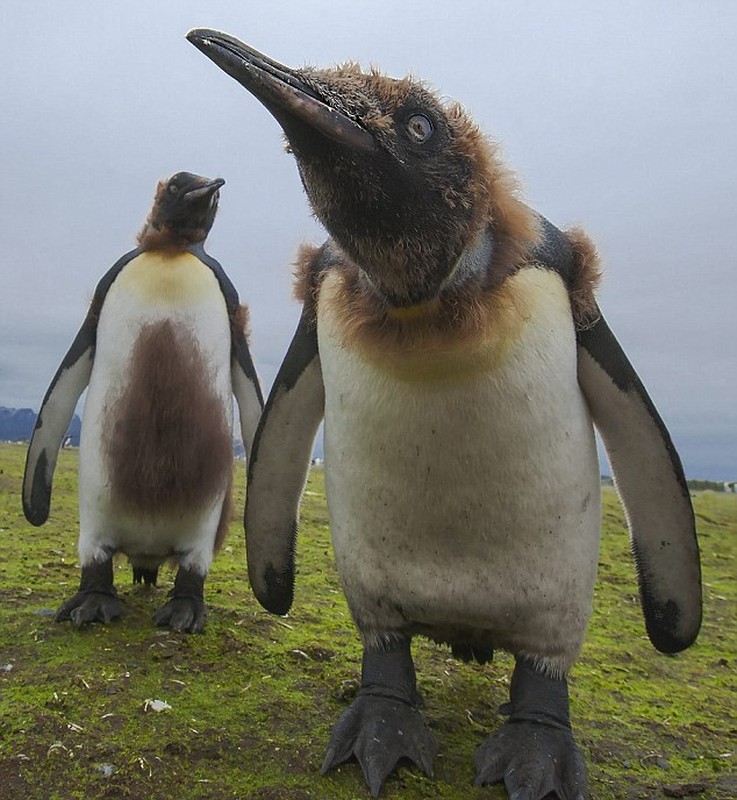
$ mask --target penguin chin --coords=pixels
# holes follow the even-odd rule
[[[364,269],[359,267],[359,274],[361,282],[386,305],[388,313],[393,316],[404,316],[405,311],[411,316],[413,310],[430,309],[436,305],[438,297],[438,292],[435,288],[428,290],[428,286],[423,286],[421,291],[413,291],[404,287],[398,291],[394,288],[387,286]]]

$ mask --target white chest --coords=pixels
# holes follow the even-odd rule
[[[346,346],[330,298],[330,278],[322,288],[319,310],[319,347],[325,387],[325,436],[328,503],[337,562],[352,611],[367,637],[405,625],[446,639],[452,627],[487,631],[495,644],[518,650],[540,640],[542,631],[564,622],[573,635],[562,649],[576,649],[588,616],[598,553],[599,495],[598,466],[590,417],[577,383],[575,341],[567,296],[557,274],[529,269],[510,279],[525,301],[526,317],[468,348],[455,344],[455,350],[384,355]],[[552,640],[542,646],[553,654],[561,648]]]
[[[213,406],[220,407],[228,425],[232,417],[231,382],[231,340],[226,304],[214,273],[189,253],[166,259],[153,253],[143,253],[127,265],[109,289],[98,322],[95,358],[84,410],[80,455],[80,552],[92,551],[103,540],[127,552],[164,552],[189,548],[200,538],[204,519],[214,531],[220,511],[210,503],[194,512],[164,509],[141,524],[140,514],[114,508],[111,502],[110,434],[136,397],[129,389],[142,369],[133,361],[145,351],[136,345],[147,337],[146,358],[153,361],[147,368],[153,378],[172,366],[158,363],[169,356],[175,365],[200,365],[194,374],[182,374],[169,388],[154,380],[139,389],[151,416],[154,409],[173,408],[160,415],[170,429],[182,428],[176,441],[183,452],[191,448],[193,426],[207,424],[207,419],[191,419],[191,408],[201,407],[203,394],[213,398]],[[156,349],[151,331],[165,321],[175,340],[166,348]],[[172,434],[162,438],[174,447]]]
[[[101,380],[111,384],[124,380],[133,348],[143,326],[164,319],[169,319],[191,331],[203,352],[216,364],[224,360],[229,366],[230,336],[225,302],[214,274],[193,255],[186,253],[173,258],[165,258],[155,253],[146,252],[137,257],[126,266],[111,287],[105,300],[98,325],[96,353],[92,381]]]

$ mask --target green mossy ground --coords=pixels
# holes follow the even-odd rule
[[[205,634],[190,636],[154,628],[151,617],[172,584],[173,573],[166,569],[155,591],[132,586],[130,567],[122,560],[116,567],[116,582],[126,610],[120,622],[78,631],[52,620],[55,608],[76,590],[80,572],[76,560],[76,451],[62,451],[57,470],[50,522],[34,529],[23,518],[19,496],[25,448],[0,444],[0,799],[5,800],[231,800],[367,800],[358,765],[349,763],[324,778],[318,774],[330,728],[356,691],[360,667],[360,648],[333,567],[321,471],[312,471],[303,506],[296,599],[292,613],[282,620],[263,611],[252,596],[245,575],[245,549],[239,518],[233,520],[228,541],[214,564],[206,589],[210,615]],[[588,760],[593,800],[616,800],[690,796],[719,800],[737,798],[735,766],[736,716],[737,496],[703,492],[695,498],[704,570],[705,622],[696,646],[672,658],[655,653],[645,636],[622,513],[613,490],[604,490],[604,529],[599,579],[587,643],[570,679],[575,732]],[[455,662],[446,649],[418,640],[414,646],[419,683],[426,701],[424,715],[441,744],[433,781],[404,766],[386,783],[382,798],[505,799],[503,788],[473,789],[473,752],[500,720],[496,709],[506,699],[512,659],[502,654],[487,668]],[[244,472],[238,463],[236,510],[242,509]],[[160,713],[145,709],[146,700],[165,700],[172,708]]]

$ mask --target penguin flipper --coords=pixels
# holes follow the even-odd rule
[[[245,331],[245,324],[247,320],[247,309],[241,305],[237,291],[219,262],[204,250],[204,245],[200,242],[190,247],[189,251],[211,270],[217,279],[225,301],[231,329],[231,383],[238,407],[242,439],[247,455],[250,459],[252,443],[264,403],[260,385],[249,349]]]
[[[93,366],[97,321],[96,317],[89,313],[57,370],[43,400],[28,448],[22,489],[23,509],[27,520],[38,527],[48,520],[53,476],[60,446],[71,421],[79,398],[88,384]]]
[[[79,398],[89,382],[93,364],[99,315],[108,291],[124,267],[141,252],[139,247],[123,255],[103,276],[98,283],[87,315],[76,337],[53,378],[42,403],[28,449],[22,491],[24,514],[30,523],[39,527],[48,519],[52,480],[60,445],[71,420]]]
[[[648,636],[655,647],[662,652],[671,653],[682,651],[695,640],[700,628],[702,608],[700,562],[693,509],[681,462],[666,428],[638,376],[602,316],[589,329],[578,332],[578,380],[589,406],[593,420],[603,439],[626,513],[637,570],[641,598]]]
[[[276,378],[257,428],[249,463],[247,495],[244,519],[246,537],[249,580],[259,602],[268,610],[277,614],[286,614],[292,604],[294,585],[294,552],[297,532],[298,510],[309,466],[313,442],[324,413],[324,389],[317,340],[317,330],[314,307],[306,302],[293,339]]]
[[[238,406],[242,440],[246,451],[247,456],[250,460],[256,429],[264,406],[263,397],[258,379],[250,353],[245,335],[242,330],[232,332],[232,353],[231,376],[232,390]]]

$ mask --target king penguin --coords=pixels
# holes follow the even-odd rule
[[[70,620],[77,626],[96,621],[107,623],[122,613],[113,578],[113,556],[120,552],[130,557],[135,583],[155,584],[159,566],[167,559],[179,565],[169,599],[156,613],[155,622],[175,630],[200,631],[205,623],[204,583],[214,554],[224,537],[229,519],[233,461],[232,433],[233,393],[237,401],[244,445],[249,453],[264,401],[247,344],[248,311],[220,264],[206,253],[203,245],[216,216],[222,179],[211,180],[184,171],[158,184],[152,209],[138,237],[138,246],[118,260],[98,283],[86,318],[46,392],[28,449],[23,486],[23,509],[30,523],[41,526],[49,516],[52,481],[60,443],[82,392],[86,389],[79,458],[79,556],[82,570],[79,591],[59,608],[56,620]]]
[[[254,440],[245,516],[249,577],[256,596],[267,609],[283,615],[292,605],[298,509],[314,437],[323,417],[327,503],[336,563],[348,604],[364,645],[360,692],[333,729],[322,771],[356,756],[374,797],[400,758],[410,759],[430,774],[438,744],[421,716],[410,642],[418,634],[448,645],[460,659],[489,662],[496,647],[515,656],[507,721],[482,744],[476,753],[476,784],[504,783],[513,800],[539,800],[554,791],[563,800],[588,797],[584,760],[572,734],[566,678],[580,649],[592,604],[600,535],[600,482],[593,423],[603,436],[627,513],[647,630],[656,649],[673,654],[694,642],[701,620],[700,568],[692,508],[681,464],[665,426],[593,299],[598,273],[595,248],[580,229],[562,232],[519,200],[515,181],[490,143],[459,105],[444,104],[415,79],[395,80],[350,64],[333,69],[290,69],[216,30],[191,30],[189,40],[261,101],[282,126],[313,210],[330,235],[322,247],[303,247],[298,258],[297,292],[303,302],[301,319],[268,399]]]

